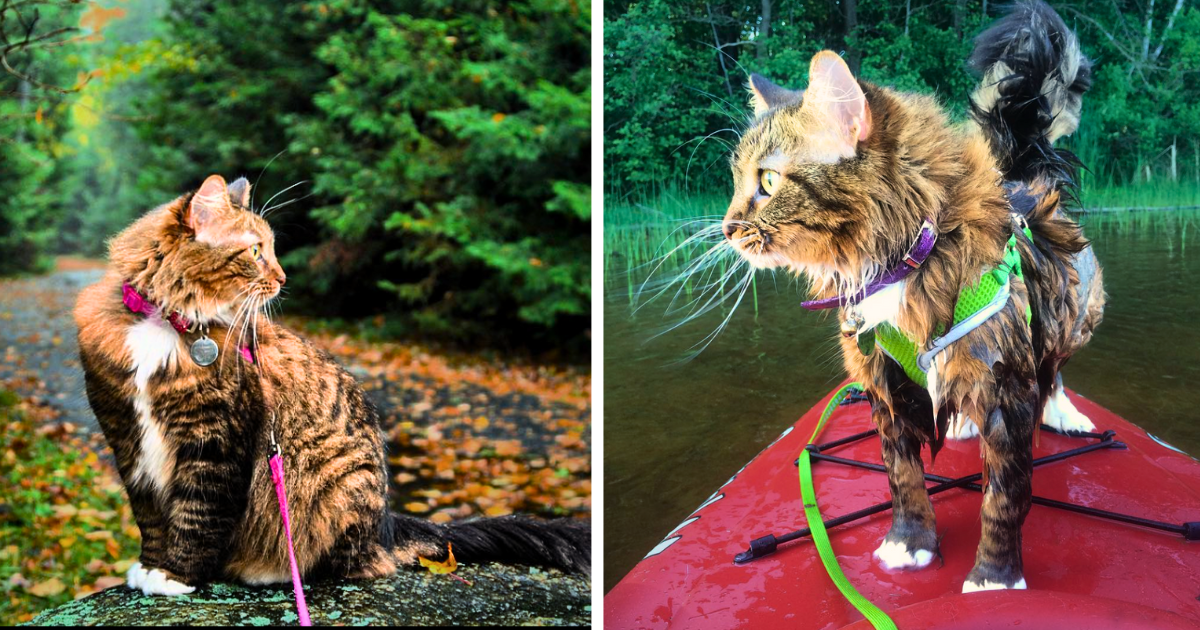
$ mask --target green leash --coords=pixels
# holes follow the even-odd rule
[[[802,450],[799,459],[799,478],[805,513],[813,540],[823,564],[829,576],[844,597],[878,630],[897,630],[896,625],[888,616],[857,591],[839,567],[816,500],[811,468],[810,454],[807,448]],[[864,391],[861,383],[854,382],[846,385],[836,392],[824,410],[808,444],[815,442],[825,423],[840,403],[854,391]]]

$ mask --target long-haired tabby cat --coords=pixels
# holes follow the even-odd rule
[[[1020,529],[1030,508],[1033,436],[1039,417],[1064,429],[1091,428],[1085,417],[1070,417],[1058,374],[1060,366],[1090,338],[1101,317],[1104,300],[1099,269],[1077,224],[1061,210],[1063,190],[1074,176],[1074,158],[1050,145],[1078,125],[1081,95],[1089,87],[1090,67],[1073,34],[1047,5],[1027,2],[977,39],[973,65],[984,77],[973,99],[974,123],[954,128],[932,97],[902,93],[856,79],[838,55],[825,51],[812,58],[808,89],[792,92],[753,75],[750,88],[757,118],[743,136],[732,160],[736,191],[725,218],[725,235],[747,260],[760,267],[784,267],[808,276],[814,296],[841,308],[843,360],[851,378],[863,382],[881,438],[893,504],[893,525],[875,554],[887,568],[921,568],[939,553],[934,511],[925,489],[921,451],[926,442],[935,456],[953,420],[970,423],[981,438],[987,483],[982,510],[982,539],[963,591],[1024,587]],[[971,302],[983,292],[994,309],[980,310]],[[988,273],[996,284],[992,293],[982,291]]]
[[[463,521],[444,526],[390,512],[387,506],[387,465],[378,415],[354,379],[329,356],[292,332],[258,315],[287,279],[275,256],[274,236],[265,219],[249,209],[250,185],[242,178],[230,185],[214,174],[196,191],[149,212],[110,242],[110,265],[102,281],[82,291],[75,312],[88,398],[116,458],[143,539],[139,563],[128,571],[128,585],[151,595],[191,593],[195,585],[223,577],[258,584],[289,581],[290,573],[279,508],[267,463],[271,443],[282,447],[297,562],[303,576],[366,578],[388,575],[421,557],[445,558],[448,542],[459,560],[542,564],[582,572],[590,566],[590,532],[588,524],[569,520],[542,521],[514,517]]]

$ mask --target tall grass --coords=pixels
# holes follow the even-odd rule
[[[677,249],[691,236],[707,226],[720,223],[729,204],[729,196],[723,192],[707,192],[687,193],[680,191],[664,190],[651,197],[632,200],[609,201],[619,196],[608,195],[604,211],[604,269],[607,289],[626,291],[632,300],[636,289],[650,279],[652,273],[664,277],[682,269],[690,262],[686,256],[697,252]]]
[[[1120,209],[1141,209],[1167,207],[1183,207],[1200,205],[1200,165],[1197,161],[1193,145],[1184,140],[1177,144],[1174,180],[1172,176],[1168,147],[1161,147],[1133,157],[1119,160],[1109,155],[1098,131],[1088,124],[1086,116],[1083,126],[1073,135],[1063,140],[1062,145],[1076,154],[1084,166],[1080,173],[1080,199],[1083,212],[1090,212]]]

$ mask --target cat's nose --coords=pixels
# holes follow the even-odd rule
[[[280,286],[285,285],[286,281],[286,275],[281,269],[278,274],[278,278],[277,279]]]
[[[723,223],[722,230],[724,235],[727,240],[732,240],[735,229],[734,225],[730,222],[727,221]]]

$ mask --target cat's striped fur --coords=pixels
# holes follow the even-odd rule
[[[782,266],[809,275],[816,298],[828,298],[865,284],[880,270],[899,265],[924,219],[932,220],[939,238],[929,257],[892,294],[890,322],[923,348],[952,322],[960,291],[1000,262],[1009,235],[1021,233],[1014,211],[1027,221],[1034,239],[1017,238],[1026,280],[1010,279],[1011,297],[1001,310],[937,356],[928,374],[928,388],[917,385],[883,351],[864,356],[853,336],[840,340],[849,376],[865,385],[879,432],[893,500],[893,525],[876,555],[890,568],[916,568],[928,563],[939,551],[934,511],[925,489],[921,451],[927,442],[935,456],[952,417],[962,414],[974,421],[982,443],[987,484],[981,516],[983,535],[963,591],[1024,587],[1020,529],[1030,508],[1033,435],[1062,364],[1089,339],[1101,317],[1104,298],[1099,270],[1078,225],[1061,210],[1063,189],[1073,182],[1074,161],[1050,148],[1054,138],[1075,128],[1089,67],[1073,37],[1050,8],[1039,2],[1020,5],[1014,15],[980,37],[976,61],[986,81],[974,100],[979,124],[954,128],[932,97],[901,93],[856,79],[835,52],[821,52],[813,58],[807,91],[783,90],[755,74],[751,86],[756,117],[733,154],[735,194],[725,218],[726,234],[752,263],[769,267]],[[1021,180],[1009,202],[1004,179]],[[1032,325],[1026,323],[1027,306],[1035,313]]]
[[[329,356],[286,328],[257,315],[286,279],[274,256],[274,237],[264,218],[248,209],[249,185],[242,179],[229,186],[213,175],[196,191],[148,213],[112,240],[108,272],[100,282],[82,291],[75,312],[89,401],[112,448],[142,535],[141,563],[130,572],[130,585],[154,593],[179,594],[202,582],[225,577],[252,583],[284,582],[290,578],[279,509],[267,462],[271,434],[282,445],[297,561],[306,579],[330,576],[361,578],[387,575],[421,557],[444,559],[449,542],[459,560],[542,564],[582,572],[590,566],[590,532],[587,522],[509,517],[439,525],[388,511],[387,466],[378,415],[352,376]],[[122,284],[127,282],[167,312],[176,311],[208,328],[207,334],[222,348],[218,362],[205,368],[192,362],[186,349],[202,332],[179,333],[158,315],[148,317],[130,312],[122,301]],[[246,345],[256,361],[249,363],[238,349]]]

